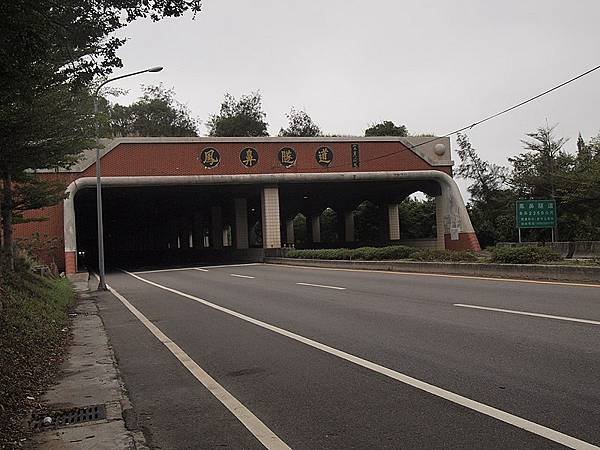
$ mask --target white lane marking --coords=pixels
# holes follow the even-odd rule
[[[514,314],[537,317],[551,319],[567,321],[583,323],[596,325],[600,325],[600,321],[598,321],[561,316],[557,316],[553,315],[514,310],[480,306],[475,305],[463,304],[453,304],[453,306],[468,308],[491,311]]]
[[[167,272],[184,271],[191,270],[195,270],[198,268],[194,267],[186,267],[184,268],[161,269],[154,270],[138,271],[133,273],[141,274],[156,273]]]
[[[206,269],[211,268],[217,268],[250,266],[262,264],[263,263],[244,263],[242,264],[219,265],[196,267],[175,268],[169,269],[161,269],[141,271],[137,271],[132,273],[141,274],[156,273],[167,272],[171,272],[192,270],[207,271]]]
[[[331,289],[339,290],[343,290],[347,289],[345,287],[341,287],[324,285],[307,283],[298,282],[297,285],[307,286],[324,288]]]
[[[372,362],[286,330],[253,318],[194,296],[145,279],[132,273],[125,272],[133,277],[145,283],[195,301],[209,307],[294,340],[378,373],[441,398],[499,420],[574,449],[593,449],[600,450],[600,447],[520,417],[449,391]]]
[[[255,278],[254,276],[250,276],[237,274],[230,274],[230,276],[234,277],[250,279],[254,279]]]
[[[237,267],[241,267],[250,266],[261,265],[264,263],[239,263],[241,264],[236,264],[218,265],[204,266],[200,266],[200,268],[206,268],[204,269],[214,268],[218,268]]]
[[[107,286],[110,292],[118,298],[142,323],[188,370],[191,374],[215,396],[267,449],[272,449],[279,450],[290,449],[290,447],[284,442],[247,408],[198,365],[195,361],[157,327],[125,298],[110,286]]]
[[[600,284],[572,283],[567,282],[549,281],[531,280],[507,278],[470,276],[464,275],[456,275],[413,272],[390,271],[384,270],[360,269],[338,268],[331,268],[311,266],[281,264],[273,263],[263,263],[264,265],[291,268],[339,271],[363,272],[410,276],[438,277],[445,278],[451,278],[479,280],[522,283],[539,284],[555,285],[577,287],[581,287],[600,288]]]

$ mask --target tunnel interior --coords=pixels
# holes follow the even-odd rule
[[[225,262],[259,260],[262,256],[261,185],[180,185],[182,186],[103,187],[104,242],[106,266],[110,268],[138,268],[172,266],[191,264],[216,264]],[[329,208],[338,213],[356,209],[358,205],[367,200],[380,205],[401,201],[414,192],[421,191],[433,196],[439,195],[440,189],[436,181],[398,182],[290,183],[279,185],[279,200],[282,229],[282,245],[286,245],[284,222],[301,214],[306,217],[318,215]],[[96,188],[83,188],[75,196],[75,204],[78,262],[79,270],[96,267],[98,259],[96,197]],[[235,199],[245,199],[249,249],[237,250]],[[328,244],[320,243],[311,247],[321,247]],[[334,240],[343,235],[339,232]],[[215,213],[220,218],[215,221]]]

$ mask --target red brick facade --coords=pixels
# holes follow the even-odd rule
[[[293,142],[272,140],[245,142],[123,142],[102,157],[102,177],[160,176],[263,174],[278,173],[323,173],[438,170],[452,176],[451,165],[432,165],[398,141],[367,141],[362,138],[354,143],[350,140],[338,141],[303,141]],[[62,239],[64,235],[63,224],[63,203],[52,207],[27,212],[25,217],[47,220],[15,225],[16,238],[25,238],[37,233],[44,237]],[[44,178],[63,182],[67,185],[79,177],[95,177],[95,163],[80,172],[46,173],[38,175]],[[55,262],[58,267],[73,271],[76,267],[76,252],[66,253],[60,248],[45,258],[47,263]],[[459,249],[480,249],[476,236],[472,234],[461,234],[459,241],[452,241],[446,235],[446,248]],[[201,151],[208,147],[215,148],[220,154],[219,164],[212,168],[205,167],[200,159]],[[240,152],[247,147],[255,149],[258,154],[258,161],[253,167],[246,167],[240,160]],[[290,167],[284,167],[279,160],[278,153],[284,147],[295,149],[296,163]],[[325,167],[318,164],[315,155],[318,149],[326,145],[333,153],[332,163]],[[360,162],[358,167],[352,165],[352,144],[359,144]]]

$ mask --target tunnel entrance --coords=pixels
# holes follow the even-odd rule
[[[199,265],[229,262],[256,261],[262,259],[261,211],[259,187],[250,185],[233,186],[229,185],[203,186],[187,186],[103,187],[104,244],[106,267],[134,269],[195,264]],[[84,188],[77,192],[75,198],[76,234],[78,254],[78,264],[80,268],[96,268],[98,259],[96,208],[96,188]],[[242,244],[235,232],[237,221],[243,220],[242,215],[236,213],[236,199],[244,199],[247,241]]]
[[[263,200],[261,195],[265,187],[259,184],[219,185],[110,186],[103,187],[104,232],[106,267],[133,269],[261,261],[264,255],[263,222]],[[347,247],[401,243],[398,203],[415,191],[425,191],[433,196],[441,194],[439,185],[436,181],[403,182],[386,182],[364,181],[351,182],[280,183],[276,190],[278,204],[275,219],[278,247],[317,248],[340,246]],[[95,187],[89,186],[78,190],[74,198],[78,263],[80,269],[96,267],[98,258],[97,245],[96,194]],[[356,209],[366,201],[376,203],[386,217],[381,218],[381,233],[378,239],[370,239],[361,231],[359,222],[355,234]],[[299,214],[305,218],[302,237],[294,220]],[[433,238],[429,245],[436,245]]]

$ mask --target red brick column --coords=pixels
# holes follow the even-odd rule
[[[452,250],[465,250],[480,251],[481,249],[478,239],[475,233],[459,233],[459,240],[451,240],[451,234],[445,234],[445,248]]]
[[[67,275],[71,274],[75,274],[77,271],[77,259],[76,252],[72,251],[68,252],[65,252],[65,272]]]

